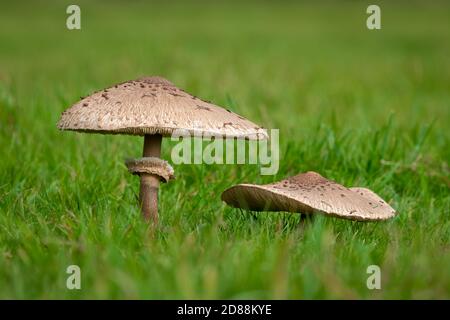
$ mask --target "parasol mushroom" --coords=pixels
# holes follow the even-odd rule
[[[225,190],[222,194],[222,198],[229,206],[257,211],[281,211],[305,213],[319,212],[323,214],[347,219],[364,221],[383,220],[393,217],[396,213],[393,208],[371,190],[364,188],[347,188],[314,172],[302,173],[284,180],[270,184],[263,185],[247,184],[240,184]]]
[[[61,119],[57,125],[59,129],[93,133],[138,135],[144,137],[143,158],[125,161],[131,173],[139,175],[141,184],[139,196],[142,213],[145,219],[157,222],[158,216],[158,191],[160,181],[167,182],[174,177],[174,171],[168,163],[160,158],[162,136],[169,136],[178,129],[195,136],[231,137],[241,139],[267,139],[267,132],[252,122],[237,114],[191,95],[176,87],[169,81],[160,77],[145,77],[135,80],[128,81],[94,93],[78,102],[62,113]]]

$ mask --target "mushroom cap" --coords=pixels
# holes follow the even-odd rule
[[[282,211],[308,213],[316,212],[341,218],[364,221],[383,220],[393,217],[396,213],[394,209],[371,190],[364,188],[347,188],[333,181],[327,179],[315,172],[302,173],[284,180],[270,184],[263,185],[241,184],[229,188],[222,193],[222,198],[229,206],[257,211]]]
[[[145,77],[135,80],[128,81],[94,93],[88,97],[84,98],[62,113],[61,118],[57,125],[59,129],[77,131],[110,134],[122,134],[137,135],[158,134],[169,137],[175,130],[182,130],[187,134],[198,136],[207,135],[218,137],[224,136],[256,140],[267,139],[267,131],[252,122],[237,114],[191,95],[176,87],[169,81],[160,77]]]

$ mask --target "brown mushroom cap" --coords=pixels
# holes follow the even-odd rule
[[[222,136],[251,139],[267,139],[266,131],[252,122],[237,114],[191,95],[176,87],[169,81],[160,77],[144,77],[139,79],[125,82],[95,93],[83,99],[64,112],[58,124],[58,129],[88,132],[115,134],[146,135],[158,134],[169,137],[175,130],[183,129],[193,135],[199,136],[203,135]]]
[[[225,190],[222,195],[222,199],[230,206],[257,211],[282,211],[308,213],[318,212],[324,214],[354,220],[383,220],[395,216],[396,211],[371,190],[364,188],[347,188],[333,181],[329,180],[314,172],[306,172],[275,183],[264,185],[240,184]]]

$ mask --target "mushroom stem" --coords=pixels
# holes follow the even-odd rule
[[[145,173],[140,173],[140,204],[142,213],[145,220],[148,221],[152,220],[156,224],[158,221],[158,192],[160,180],[159,176],[151,174]],[[162,135],[145,135],[144,138],[143,157],[155,157],[160,158],[161,151],[161,147]]]

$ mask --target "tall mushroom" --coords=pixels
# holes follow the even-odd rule
[[[266,139],[267,135],[265,130],[252,122],[237,114],[191,95],[176,87],[169,81],[160,77],[145,77],[125,82],[94,93],[78,102],[62,113],[61,119],[57,125],[59,129],[93,133],[112,134],[123,134],[144,136],[143,158],[126,161],[130,173],[140,175],[140,191],[139,196],[142,213],[145,219],[157,222],[158,218],[158,191],[160,181],[166,182],[173,178],[173,168],[165,161],[160,159],[162,136],[169,136],[176,130],[183,130],[191,135],[200,136],[204,134],[215,137],[231,137],[241,139]]]
[[[222,194],[222,200],[231,206],[257,211],[281,211],[305,213],[311,213],[315,212],[347,219],[371,221],[388,219],[395,216],[396,212],[392,207],[371,190],[364,188],[347,188],[314,172],[305,172],[275,183],[263,185],[247,184],[240,184],[225,190]]]

